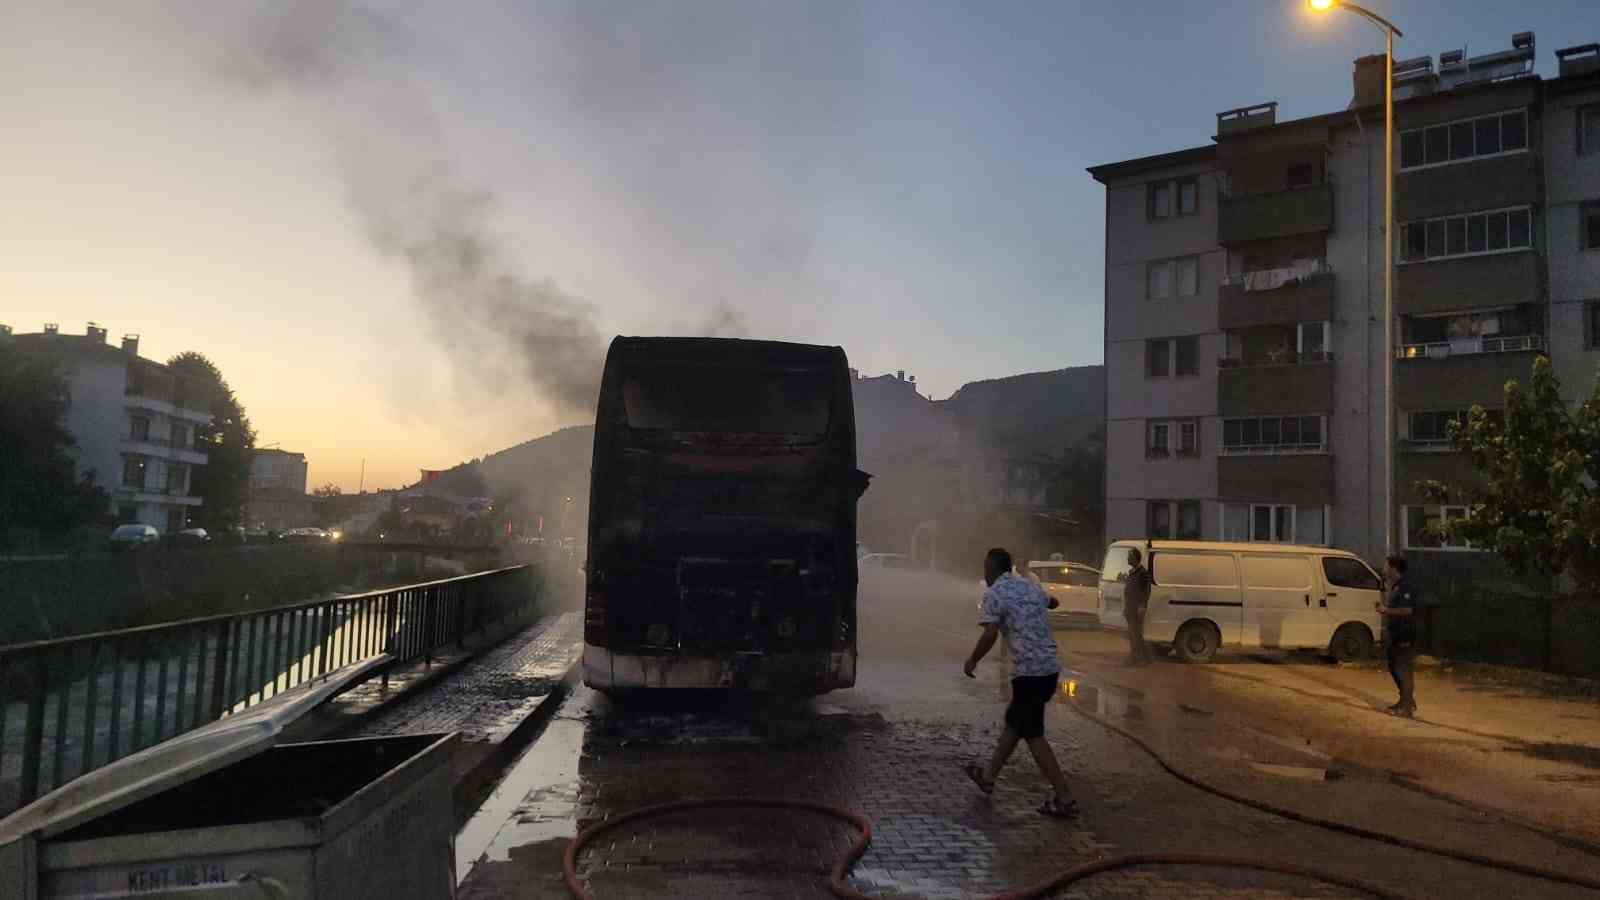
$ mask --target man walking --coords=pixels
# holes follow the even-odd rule
[[[1006,550],[997,548],[989,550],[984,562],[986,589],[980,615],[983,632],[964,666],[964,673],[971,679],[977,665],[1003,633],[1013,662],[1011,699],[1004,716],[1005,727],[987,769],[971,763],[963,769],[985,794],[993,793],[995,780],[1019,741],[1025,741],[1035,761],[1055,792],[1037,810],[1047,816],[1068,817],[1076,814],[1076,808],[1053,750],[1044,737],[1045,708],[1057,689],[1061,665],[1046,610],[1055,602],[1038,586],[1012,572],[1013,561]]]
[[[1127,556],[1129,566],[1124,585],[1124,611],[1130,647],[1130,664],[1135,665],[1145,665],[1151,661],[1152,655],[1144,639],[1144,621],[1152,583],[1152,575],[1142,564],[1142,555],[1138,549],[1130,547]]]
[[[1399,702],[1388,708],[1388,712],[1402,718],[1412,718],[1417,710],[1414,698],[1414,665],[1416,654],[1415,610],[1421,595],[1407,576],[1407,562],[1402,556],[1392,555],[1386,559],[1385,574],[1388,591],[1383,602],[1376,604],[1376,609],[1383,617],[1384,643],[1389,670],[1399,693]]]

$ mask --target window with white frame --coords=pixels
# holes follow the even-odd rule
[[[1147,458],[1168,458],[1171,454],[1173,425],[1171,421],[1150,421],[1147,426],[1147,437],[1146,452]]]
[[[1199,455],[1198,420],[1191,419],[1177,421],[1178,437],[1177,455],[1181,457],[1194,457]]]
[[[1322,506],[1299,506],[1291,504],[1251,503],[1224,503],[1221,508],[1222,539],[1226,541],[1280,543],[1295,543],[1317,545],[1327,545],[1327,508]]]
[[[1528,249],[1532,247],[1531,210],[1528,206],[1407,222],[1400,226],[1400,262],[1413,262]]]
[[[1520,109],[1422,128],[1403,131],[1400,136],[1401,152],[1400,167],[1402,171],[1463,161],[1476,158],[1526,151],[1528,142],[1527,110]]]
[[[1198,295],[1199,279],[1199,256],[1192,255],[1181,257],[1150,261],[1147,265],[1147,299],[1165,299]]]
[[[1228,455],[1314,453],[1325,451],[1325,415],[1279,416],[1232,418],[1223,420],[1221,453]]]
[[[1197,540],[1201,538],[1201,505],[1199,500],[1186,500],[1176,501],[1160,500],[1147,502],[1147,538],[1159,539]]]
[[[1191,216],[1198,212],[1199,202],[1198,177],[1191,176],[1186,178],[1155,181],[1147,184],[1147,217],[1153,220],[1167,219],[1176,216]]]
[[[1147,439],[1146,448],[1147,458],[1158,459],[1174,456],[1183,457],[1199,457],[1199,423],[1197,419],[1189,419],[1150,420],[1147,425]]]
[[[1448,447],[1450,443],[1449,436],[1449,427],[1452,422],[1457,422],[1464,426],[1467,419],[1467,410],[1413,411],[1407,415],[1408,439],[1412,445],[1428,447]]]
[[[1404,523],[1404,544],[1407,549],[1471,550],[1472,546],[1469,542],[1449,540],[1435,530],[1449,523],[1467,517],[1467,507],[1459,505],[1419,505],[1403,507]]]
[[[1199,375],[1198,350],[1198,337],[1185,337],[1181,338],[1146,340],[1146,376],[1152,378]]]
[[[1325,360],[1329,358],[1329,323],[1322,321],[1316,322],[1302,322],[1297,325],[1297,349],[1298,359],[1303,362]]]

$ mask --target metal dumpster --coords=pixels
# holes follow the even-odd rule
[[[274,743],[286,716],[264,708],[205,727],[95,771],[0,821],[0,897],[28,900],[71,897],[294,898],[364,898],[433,900],[454,897],[454,819],[449,761],[459,736],[435,734],[304,743]]]

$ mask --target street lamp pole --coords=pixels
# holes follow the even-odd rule
[[[1384,185],[1384,275],[1383,336],[1384,406],[1383,423],[1384,531],[1385,553],[1392,553],[1396,548],[1395,536],[1396,516],[1394,501],[1394,368],[1396,353],[1393,330],[1395,321],[1393,289],[1395,272],[1394,257],[1396,240],[1393,203],[1394,189],[1394,127],[1393,84],[1394,40],[1404,34],[1385,18],[1359,5],[1339,0],[1309,0],[1312,9],[1319,11],[1341,8],[1359,14],[1383,29],[1386,39],[1385,66]]]

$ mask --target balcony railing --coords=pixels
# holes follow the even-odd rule
[[[1222,281],[1222,286],[1241,287],[1248,292],[1274,290],[1287,285],[1295,285],[1332,274],[1332,269],[1325,259],[1315,259],[1301,265],[1248,271],[1225,276]]]
[[[1545,350],[1545,338],[1540,335],[1520,335],[1470,338],[1439,342],[1405,344],[1396,352],[1399,359],[1440,359],[1453,356],[1538,351]]]
[[[1286,351],[1280,354],[1268,354],[1260,357],[1249,359],[1238,357],[1218,357],[1217,363],[1219,368],[1252,368],[1301,365],[1323,364],[1332,362],[1333,354],[1328,351],[1316,351],[1304,352]]]
[[[1328,452],[1327,443],[1300,443],[1296,443],[1223,445],[1219,450],[1219,455],[1228,456],[1271,455],[1301,455],[1324,454]]]

